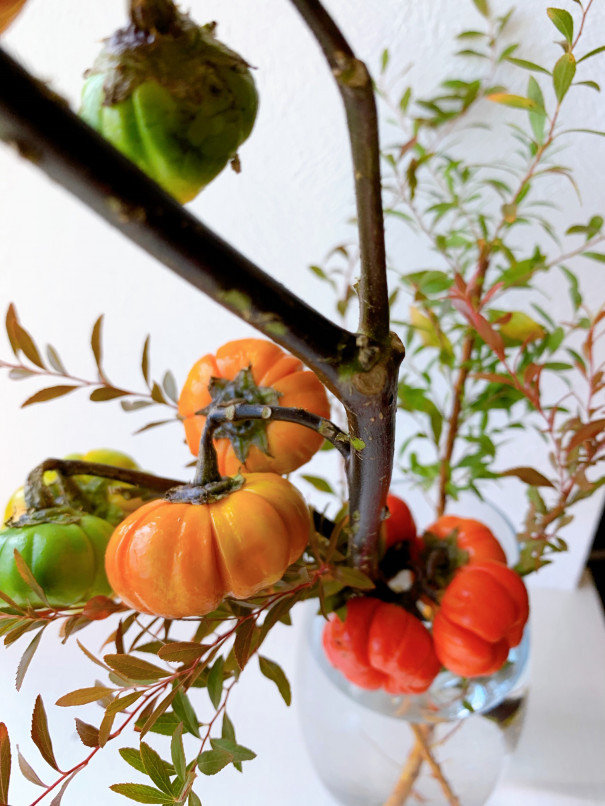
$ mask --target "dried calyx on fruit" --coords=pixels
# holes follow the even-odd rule
[[[110,36],[91,70],[87,71],[80,113],[81,117],[180,202],[184,203],[194,198],[231,160],[238,170],[237,148],[250,136],[258,105],[258,97],[248,63],[214,37],[215,23],[199,26],[178,10],[170,0],[131,0],[131,23]]]

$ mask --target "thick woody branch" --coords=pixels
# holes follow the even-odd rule
[[[304,361],[333,392],[337,389],[337,366],[343,360],[353,360],[357,353],[354,336],[324,317],[264,272],[207,228],[67,108],[64,102],[43,84],[32,77],[6,54],[0,51],[0,139],[15,145],[21,154],[81,200],[109,223],[178,275]]]
[[[380,155],[376,107],[372,81],[365,64],[357,59],[341,32],[318,0],[291,0],[317,40],[336,79],[345,107],[352,151],[356,195],[361,267],[359,290],[360,313],[359,332],[379,343],[386,343],[389,332],[389,313],[380,171]]]

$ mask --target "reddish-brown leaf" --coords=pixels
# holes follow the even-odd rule
[[[61,397],[75,390],[81,388],[77,385],[56,385],[58,386],[48,387],[40,390],[25,400],[21,406],[23,408],[33,404],[47,401]]]
[[[95,747],[99,746],[99,729],[92,725],[78,718],[75,719],[77,732],[83,744],[88,747]]]
[[[0,804],[8,804],[8,796],[11,768],[11,753],[9,735],[6,725],[0,721]]]
[[[571,439],[567,447],[567,452],[569,453],[584,442],[591,439],[595,438],[605,430],[605,419],[598,419],[582,426],[574,435]]]
[[[56,770],[60,771],[55,758],[51,739],[48,728],[48,723],[46,714],[42,699],[39,694],[36,699],[32,720],[31,733],[32,738],[39,750],[41,754],[48,764]]]
[[[543,475],[532,467],[521,466],[504,471],[502,471],[500,475],[505,476],[512,476],[518,478],[525,483],[532,486],[546,486],[553,487],[553,484]]]
[[[98,595],[89,600],[83,608],[82,615],[90,621],[105,619],[114,613],[126,610],[124,606],[107,597],[102,595]]]

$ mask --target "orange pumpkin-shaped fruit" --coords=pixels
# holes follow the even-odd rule
[[[140,611],[170,618],[203,615],[215,609],[226,596],[244,599],[275,583],[282,577],[288,566],[299,558],[307,544],[310,527],[309,510],[301,494],[291,483],[276,474],[260,473],[245,476],[242,487],[211,503],[180,503],[162,499],[151,501],[134,512],[115,529],[106,551],[106,572],[115,593],[128,605]]]
[[[179,412],[183,420],[188,445],[194,455],[198,454],[199,442],[207,417],[195,414],[219,398],[225,404],[231,399],[259,404],[301,408],[323,417],[329,417],[329,404],[326,392],[316,375],[304,367],[300,360],[288,354],[271,342],[260,339],[243,339],[225,344],[216,353],[203,356],[191,369],[180,394]],[[300,425],[281,421],[258,420],[223,424],[217,431],[214,443],[217,452],[219,472],[223,475],[232,475],[240,471],[287,473],[306,463],[321,446],[323,439],[321,435]]]

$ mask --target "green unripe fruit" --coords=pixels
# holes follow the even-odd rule
[[[106,577],[104,563],[105,549],[113,531],[113,526],[106,521],[92,515],[57,509],[39,513],[40,522],[0,530],[0,589],[20,606],[44,606],[44,602],[29,587],[18,572],[14,553],[15,549],[19,552],[52,606],[58,607],[80,604],[97,595],[111,595],[111,589]]]
[[[137,27],[143,23],[134,16],[131,24],[113,35],[87,75],[82,97],[81,117],[166,190],[182,203],[190,201],[237,156],[237,148],[250,136],[258,106],[258,96],[248,65],[242,58],[214,37],[214,24],[199,27],[167,1],[156,4],[163,8],[160,30],[148,23],[148,29]]]

